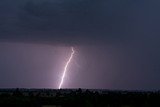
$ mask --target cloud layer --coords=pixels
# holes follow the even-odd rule
[[[115,41],[120,41],[125,40],[132,37],[138,31],[134,31],[138,23],[133,21],[137,21],[133,17],[138,10],[135,9],[136,4],[137,6],[138,1],[132,1],[126,0],[122,1],[118,0],[112,1],[114,0],[103,0],[99,1],[93,0],[52,0],[22,0],[24,1],[17,0],[11,1],[13,0],[1,0],[0,6],[1,10],[0,12],[1,16],[0,25],[0,39],[6,39],[32,41],[32,40],[43,41],[48,41],[53,43],[76,44],[84,44],[107,43]],[[135,16],[138,17],[140,16]]]

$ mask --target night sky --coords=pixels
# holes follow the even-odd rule
[[[62,88],[82,88],[105,89],[145,90],[156,90],[160,89],[160,0],[0,0],[0,88],[53,88],[57,89],[60,81],[65,64],[71,52],[71,47],[74,47],[75,51],[74,57],[70,64]]]

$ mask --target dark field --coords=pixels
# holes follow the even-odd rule
[[[160,107],[160,92],[158,91],[120,91],[102,90],[96,90],[76,89],[65,89],[61,90],[47,89],[0,89],[0,107]]]

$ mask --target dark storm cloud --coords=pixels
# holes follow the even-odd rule
[[[0,10],[1,15],[0,28],[1,39],[6,39],[10,38],[18,40],[18,39],[27,40],[49,41],[70,44],[76,44],[97,43],[97,42],[101,43],[113,41],[122,40],[127,37],[129,33],[128,28],[130,21],[128,17],[131,17],[130,13],[134,8],[133,6],[136,1],[130,1],[126,0],[122,1],[118,0],[115,1],[111,0],[106,1],[106,0],[97,1],[97,0],[57,0],[25,0],[21,1],[17,0],[11,1],[13,0],[2,0],[1,3],[1,12]]]
[[[74,78],[71,85],[65,85],[71,88],[79,87],[86,88],[101,88],[124,89],[160,89],[159,85],[160,69],[160,30],[160,16],[159,12],[160,8],[160,0],[85,0],[0,0],[0,41],[14,41],[31,43],[53,44],[53,46],[68,45],[75,45],[76,54],[75,59],[79,64],[79,69],[73,68],[70,75]],[[47,67],[51,62],[46,62],[52,57],[52,53],[49,51],[52,47],[46,49],[36,48],[32,49],[32,45],[26,52],[25,47],[17,48],[23,44],[16,46],[10,44],[7,48],[2,42],[0,56],[2,60],[0,62],[0,70],[5,72],[4,75],[10,74],[10,66],[16,67],[14,68],[15,76],[21,71],[16,69],[20,68],[11,64],[3,62],[12,59],[17,60],[14,56],[20,54],[22,61],[15,61],[22,66],[22,71],[29,67],[30,72],[34,71],[31,67],[36,64],[30,64],[38,53],[42,53],[47,58],[44,58]],[[39,69],[42,72],[38,67],[39,65],[39,61],[37,61],[35,74],[38,74]],[[23,52],[28,53],[28,52],[34,54],[30,56],[23,56]],[[22,65],[21,62],[23,62],[23,58],[27,58],[26,65]],[[53,57],[58,59],[62,56],[56,53]],[[55,67],[54,74],[59,74],[59,69]],[[47,76],[39,74],[39,77],[47,78]],[[25,80],[27,81],[30,78],[29,73]],[[12,50],[14,46],[17,47],[16,51]],[[46,69],[46,74],[50,73],[48,69]],[[3,76],[6,81],[8,76]],[[11,59],[3,59],[8,57],[9,55]],[[75,71],[77,71],[77,76],[75,76]],[[56,65],[56,59],[55,61],[53,65]],[[65,49],[63,53],[69,49]],[[15,53],[12,57],[11,53]],[[10,86],[10,82],[6,85]],[[41,84],[45,86],[45,82]],[[39,52],[35,49],[41,50]],[[37,57],[39,60],[41,57]],[[1,81],[5,85],[5,82]],[[32,79],[34,82],[34,77]]]

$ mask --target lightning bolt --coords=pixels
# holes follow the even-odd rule
[[[67,69],[72,59],[75,52],[73,47],[71,47],[71,49],[72,51],[70,56],[64,68],[63,74],[61,80],[60,84],[59,85],[59,89],[61,89],[64,79],[65,75],[66,75]]]

